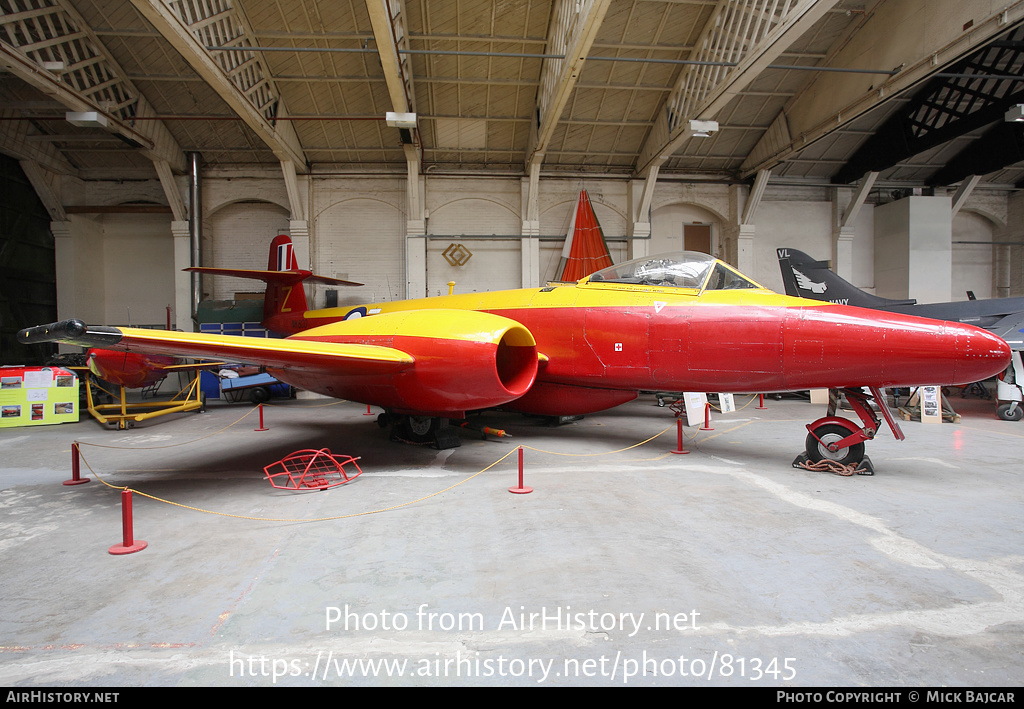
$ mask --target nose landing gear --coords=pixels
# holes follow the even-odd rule
[[[870,404],[873,399],[896,439],[903,440],[905,436],[889,411],[883,396],[878,388],[871,387],[868,394],[857,388],[831,389],[828,415],[807,425],[808,433],[805,445],[806,450],[793,463],[794,467],[805,467],[809,464],[817,464],[825,461],[853,467],[858,474],[872,475],[874,471],[871,461],[865,454],[865,442],[874,438],[881,424]],[[841,393],[861,420],[863,425],[859,428],[853,421],[835,415]]]

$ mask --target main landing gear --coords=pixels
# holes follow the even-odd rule
[[[455,428],[449,425],[449,418],[383,413],[377,417],[377,424],[382,428],[392,425],[391,439],[417,445],[431,445],[440,450],[453,448],[461,446],[461,441]]]
[[[830,389],[830,402],[827,416],[807,425],[806,452],[801,454],[794,462],[795,468],[806,462],[815,463],[830,461],[843,465],[853,465],[860,474],[874,474],[870,459],[865,456],[865,442],[874,438],[881,423],[871,406],[871,399],[875,401],[878,408],[896,439],[903,440],[905,436],[889,411],[883,395],[877,387],[869,387],[869,395],[859,388]],[[847,401],[864,425],[859,427],[851,420],[836,416],[840,395],[845,395]]]

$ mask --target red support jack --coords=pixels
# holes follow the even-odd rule
[[[711,404],[706,402],[705,407],[705,416],[704,425],[698,430],[707,431],[714,430],[711,424],[710,418]]]
[[[523,481],[523,448],[521,445],[518,450],[519,483],[518,487],[509,488],[509,492],[517,494],[525,494],[533,492],[533,488],[524,486]]]
[[[259,410],[259,427],[253,430],[258,431],[265,431],[269,429],[264,426],[263,413],[263,405],[261,402],[258,406]]]
[[[676,454],[688,454],[690,451],[683,449],[683,442],[682,419],[677,417],[677,449],[669,452]]]
[[[133,531],[132,498],[131,490],[125,489],[121,492],[122,502],[122,515],[123,543],[111,546],[107,551],[113,555],[124,555],[140,551],[146,548],[149,544],[145,541],[139,540],[134,540]]]
[[[756,408],[756,409],[761,410],[768,408],[764,406],[764,395],[765,394],[762,393],[758,394],[759,398],[759,404]]]
[[[80,475],[80,455],[78,443],[74,442],[72,445],[72,478],[63,482],[63,485],[69,486],[83,484],[91,482],[91,478],[82,478]]]

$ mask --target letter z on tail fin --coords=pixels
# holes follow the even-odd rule
[[[310,271],[298,268],[291,239],[286,235],[278,235],[271,243],[268,261],[268,270],[215,268],[211,267],[193,267],[184,270],[198,273],[261,280],[266,283],[262,325],[271,331],[280,334],[291,334],[306,327],[302,325],[291,326],[291,322],[302,318],[308,307],[303,283],[343,286],[361,286],[361,283],[315,275]]]

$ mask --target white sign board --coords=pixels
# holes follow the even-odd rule
[[[685,406],[686,420],[688,426],[702,426],[704,422],[705,406],[707,403],[707,397],[706,393],[685,392],[683,398]]]
[[[941,390],[940,386],[923,386],[919,388],[921,412],[921,421],[924,423],[942,423],[942,413]]]

